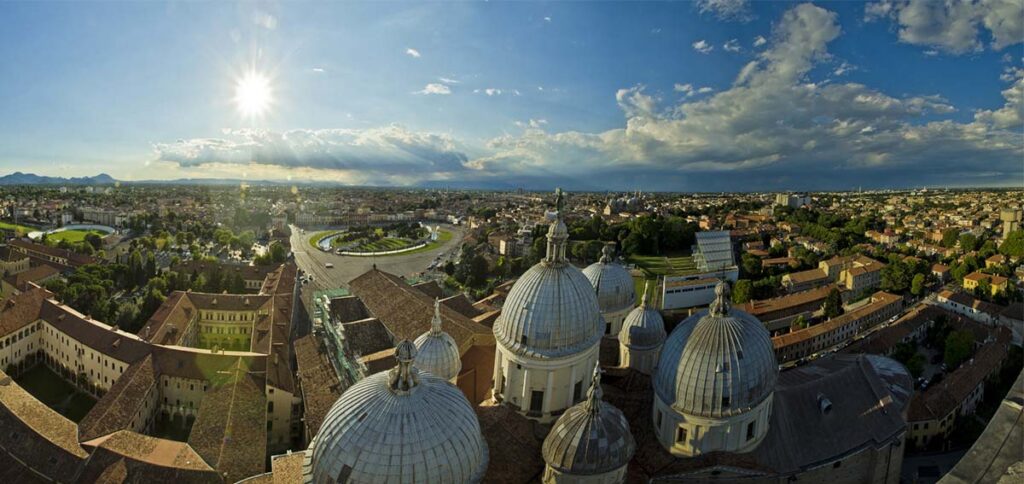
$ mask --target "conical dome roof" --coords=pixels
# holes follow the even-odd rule
[[[723,281],[716,288],[716,297],[708,311],[687,318],[670,335],[663,348],[654,382],[657,397],[682,413],[697,416],[717,418],[741,414],[760,403],[773,393],[778,375],[778,369],[769,333],[758,319],[744,312],[730,308],[728,285]]]
[[[599,261],[585,268],[583,272],[596,292],[601,312],[613,312],[632,307],[636,299],[635,289],[632,277],[624,267],[614,261],[612,254],[612,249],[610,245],[606,245],[603,250],[603,255]]]
[[[612,405],[602,400],[602,391],[600,383],[600,366],[595,364],[592,382],[586,400],[568,409],[556,422],[542,444],[542,453],[546,464],[566,474],[577,475],[599,474],[612,471],[628,464],[635,451],[635,442],[631,434],[628,422],[622,412]]]
[[[565,260],[565,247],[568,236],[561,218],[564,200],[560,190],[558,196],[558,214],[549,231],[547,253],[545,259],[528,270],[514,284],[507,297],[500,315],[493,328],[497,342],[513,353],[544,357],[556,357],[574,354],[596,345],[600,339],[605,325],[600,313],[595,292],[583,273]]]
[[[644,349],[655,348],[665,343],[666,335],[663,318],[658,310],[648,304],[647,290],[645,289],[641,305],[635,308],[626,316],[618,336],[620,344],[637,349]]]
[[[419,369],[449,381],[458,376],[461,369],[461,359],[458,347],[452,337],[441,329],[440,301],[435,298],[435,311],[431,323],[431,329],[418,337],[415,341],[417,352],[414,365]]]
[[[480,482],[485,472],[488,460],[488,453],[475,412],[460,390],[439,377],[426,373],[420,373],[413,365],[417,350],[411,341],[403,340],[396,349],[397,368],[368,376],[345,391],[329,411],[312,445],[311,465],[313,482],[318,484],[339,482],[360,483],[399,482]]]

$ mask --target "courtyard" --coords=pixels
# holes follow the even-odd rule
[[[96,404],[96,399],[89,395],[76,389],[73,385],[62,378],[48,367],[42,364],[38,364],[14,379],[18,384],[41,402],[74,422],[80,422],[89,411]]]

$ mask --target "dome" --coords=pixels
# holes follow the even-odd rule
[[[342,394],[329,411],[312,445],[311,469],[314,483],[341,482],[361,483],[370,482],[480,482],[485,472],[488,459],[487,448],[474,410],[458,388],[431,374],[419,372],[413,365],[416,353],[414,344],[404,339],[396,349],[397,368],[363,378]]]
[[[452,337],[441,329],[440,301],[435,298],[435,310],[431,325],[431,329],[417,338],[415,344],[417,351],[414,364],[416,368],[449,381],[457,377],[461,369],[461,359],[459,349]]]
[[[730,309],[728,285],[723,281],[716,288],[716,297],[708,311],[687,318],[670,335],[663,348],[654,382],[656,396],[679,412],[696,416],[718,418],[741,414],[758,404],[772,394],[779,373],[769,333],[758,319],[744,312]]]
[[[601,312],[613,312],[632,307],[636,298],[633,279],[626,269],[613,261],[611,254],[612,250],[610,246],[606,245],[600,261],[590,265],[582,271],[596,292]]]
[[[598,344],[604,330],[605,323],[600,313],[596,295],[592,286],[580,270],[565,260],[565,246],[568,234],[559,214],[548,232],[548,244],[546,258],[528,270],[515,282],[508,295],[501,313],[493,328],[496,340],[505,348],[515,353],[544,357],[560,357],[574,354]],[[563,203],[559,192],[559,209]]]
[[[622,412],[612,405],[602,400],[599,365],[595,365],[593,379],[586,400],[568,409],[556,422],[543,442],[542,455],[547,465],[567,474],[574,475],[585,475],[606,473],[627,465],[635,452],[635,442],[631,434],[628,422]]]
[[[665,342],[666,335],[663,318],[657,309],[648,305],[647,294],[645,289],[641,305],[633,309],[626,317],[618,336],[620,344],[637,349],[645,349],[658,347]]]

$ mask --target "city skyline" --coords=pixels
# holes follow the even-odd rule
[[[0,80],[0,171],[83,177],[103,172],[125,181],[188,178],[227,178],[334,182],[356,185],[427,186],[593,190],[727,191],[983,186],[1020,186],[1022,180],[1024,93],[1019,5],[1011,1],[953,7],[927,2],[817,3],[706,1],[689,4],[340,4],[3,4],[0,8],[0,59],[11,68]]]

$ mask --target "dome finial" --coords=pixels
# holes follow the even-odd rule
[[[596,413],[600,411],[600,404],[602,399],[603,393],[601,385],[601,375],[602,371],[599,362],[595,362],[594,370],[592,376],[592,380],[590,388],[588,392],[587,406],[590,411]]]
[[[406,394],[412,390],[418,383],[418,376],[412,367],[417,351],[415,346],[410,340],[403,340],[395,347],[395,357],[399,364],[389,372],[389,386],[392,391],[397,394]]]
[[[434,313],[431,322],[431,328],[430,333],[435,336],[441,334],[442,332],[441,326],[442,322],[440,314],[440,299],[435,297],[434,306]]]
[[[545,262],[550,265],[553,264],[561,264],[565,262],[565,247],[569,234],[566,226],[562,219],[565,206],[565,194],[559,187],[556,191],[556,198],[555,202],[556,206],[555,218],[549,228],[547,236],[548,241]]]
[[[712,302],[709,308],[709,314],[713,316],[724,316],[729,313],[730,307],[729,297],[730,293],[729,284],[725,281],[720,281],[715,288],[715,298]]]
[[[602,255],[599,261],[604,264],[608,264],[613,261],[614,251],[610,244],[606,244],[602,249]]]
[[[643,307],[647,307],[648,305],[648,297],[649,285],[649,281],[645,281],[644,287],[644,291],[643,292],[640,306]]]

